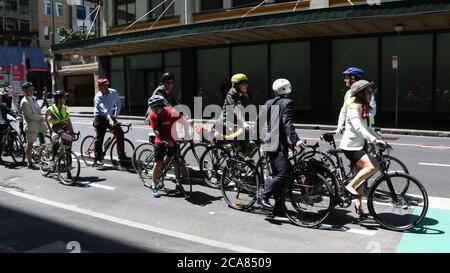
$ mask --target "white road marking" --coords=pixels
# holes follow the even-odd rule
[[[431,166],[446,167],[450,167],[450,165],[448,164],[431,163],[426,163],[420,162],[419,165]]]
[[[145,224],[125,219],[116,217],[69,205],[31,195],[6,188],[0,186],[0,191],[26,199],[47,205],[73,212],[85,215],[134,228],[152,232],[172,237],[206,245],[213,247],[225,249],[231,251],[239,252],[262,253],[267,252],[261,250],[249,248],[242,246],[224,242],[201,237],[189,234],[166,229]]]
[[[378,231],[374,230],[367,230],[350,228],[346,226],[338,226],[327,224],[321,224],[318,228],[322,230],[328,230],[335,231],[348,232],[357,234],[361,235],[372,236],[376,235]]]
[[[374,230],[373,230],[353,229],[351,228],[349,229],[344,232],[348,232],[362,235],[373,236],[378,232]]]
[[[116,188],[114,187],[103,185],[98,184],[94,183],[87,183],[85,184],[91,186],[89,187],[93,187],[109,190],[115,190]]]
[[[450,198],[446,198],[429,196],[428,198],[429,202],[429,206],[430,208],[434,208],[450,210]],[[415,195],[411,194],[411,196],[418,197],[420,198],[422,196],[418,195]]]

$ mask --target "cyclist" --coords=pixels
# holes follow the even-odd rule
[[[178,105],[178,103],[175,98],[173,91],[173,89],[175,82],[175,77],[172,73],[168,72],[167,72],[163,74],[162,79],[162,85],[158,86],[155,90],[152,95],[159,95],[165,98],[165,101],[166,105],[169,105],[173,107],[177,105]],[[152,111],[151,110],[149,106],[145,115],[145,122],[149,124],[149,117]],[[150,97],[149,100],[151,99]]]
[[[102,159],[103,151],[103,146],[102,148],[104,137],[108,127],[117,139],[117,152],[121,161],[130,159],[125,155],[124,146],[124,133],[117,121],[117,118],[121,109],[121,102],[118,93],[115,89],[109,88],[109,81],[105,78],[101,78],[97,80],[97,85],[100,91],[95,95],[94,102],[94,118],[93,125],[95,128],[96,133],[95,142],[95,156],[93,166],[99,166],[103,165]]]
[[[37,169],[37,167],[33,164],[32,159],[32,146],[38,135],[40,144],[44,144],[45,143],[43,132],[45,134],[46,128],[43,117],[41,113],[41,109],[33,95],[34,93],[34,87],[31,82],[27,82],[22,85],[22,87],[25,96],[22,99],[20,103],[20,108],[23,114],[23,117],[25,121],[25,126],[24,131],[26,135],[26,139],[27,143],[26,148],[26,152],[28,164],[28,168],[33,169]]]
[[[5,131],[9,128],[7,117],[8,114],[17,119],[15,120],[20,120],[20,117],[13,111],[8,107],[7,103],[3,103],[2,100],[3,100],[5,95],[6,95],[2,88],[1,90],[0,88],[0,136],[1,134],[0,141],[0,164],[3,164],[3,161],[1,157],[2,152],[2,148],[5,142],[3,138],[6,137]]]
[[[152,96],[157,95],[163,96],[166,102],[166,105],[169,105],[173,107],[179,104],[175,98],[175,97],[173,88],[175,83],[175,75],[169,72],[167,72],[163,74],[162,79],[162,85],[158,86],[154,92],[153,92]]]
[[[351,91],[350,89],[353,84],[357,81],[362,79],[364,76],[364,72],[362,69],[355,67],[350,67],[347,69],[342,73],[346,76],[345,77],[344,81],[347,88],[349,88],[349,89],[345,94],[344,98],[344,102],[341,108],[339,116],[338,121],[337,129],[334,131],[338,134],[342,134],[344,129],[345,129],[345,124],[348,106],[353,103],[354,99],[354,98],[350,96]]]
[[[238,131],[236,130],[243,129],[247,132],[250,128],[250,126],[245,120],[244,113],[241,112],[242,107],[245,107],[248,103],[250,99],[248,92],[248,78],[244,73],[240,73],[232,76],[231,80],[232,86],[226,95],[221,115],[215,124],[216,132],[221,133],[225,136],[232,135]],[[244,140],[237,142],[240,151],[247,151],[249,142],[248,140]],[[232,113],[228,113],[231,109]]]
[[[295,131],[293,120],[293,101],[286,96],[292,92],[292,87],[289,81],[285,79],[277,79],[273,84],[272,88],[276,97],[265,102],[265,106],[260,113],[258,121],[267,120],[267,133],[266,142],[269,140],[269,143],[264,144],[265,149],[269,157],[273,173],[273,178],[269,180],[263,192],[258,197],[258,202],[264,209],[273,210],[273,214],[277,216],[282,215],[282,210],[281,195],[284,184],[287,183],[291,175],[292,166],[288,158],[289,147],[293,144],[302,149],[306,148],[305,141],[300,139]],[[276,203],[273,208],[268,199],[273,195]],[[275,128],[270,127],[276,124]],[[263,127],[263,124],[258,125]],[[278,106],[275,108],[272,106]]]
[[[159,176],[161,168],[163,164],[164,157],[167,155],[168,159],[174,156],[175,153],[179,152],[180,148],[178,144],[174,141],[178,137],[176,131],[176,122],[180,123],[184,126],[185,136],[185,140],[189,138],[189,123],[183,116],[170,106],[166,106],[166,101],[164,97],[158,95],[154,95],[149,99],[148,104],[152,111],[150,115],[150,125],[153,129],[156,135],[155,142],[155,159],[152,174],[152,193],[155,198],[161,197],[160,196],[155,184]],[[184,194],[184,190],[180,182],[180,176],[177,164],[179,163],[175,159],[173,163],[176,179],[176,190],[177,194]]]
[[[51,137],[53,145],[52,148],[52,154],[50,159],[54,159],[59,149],[59,143],[62,132],[69,133],[73,133],[73,128],[68,109],[66,105],[65,105],[68,93],[61,90],[53,92],[54,103],[46,111],[44,120],[48,128],[48,132],[52,132]],[[49,122],[50,117],[51,126]]]
[[[352,85],[350,91],[350,95],[353,101],[349,106],[347,112],[345,130],[339,148],[343,150],[345,155],[351,162],[354,168],[356,175],[345,188],[352,194],[357,197],[355,208],[356,213],[361,217],[365,216],[362,206],[362,198],[361,194],[362,188],[359,188],[359,193],[355,188],[358,183],[374,174],[378,170],[379,166],[377,159],[367,153],[367,142],[378,144],[388,147],[388,144],[380,138],[370,125],[368,121],[370,110],[371,112],[370,102],[372,94],[372,87],[374,83],[363,80],[359,80]]]

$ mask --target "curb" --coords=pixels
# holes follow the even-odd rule
[[[380,128],[384,134],[389,134],[406,135],[421,136],[444,137],[450,137],[450,131],[438,131],[424,130],[406,129],[384,128]],[[295,129],[321,130],[332,131],[336,129],[336,126],[332,125],[310,124],[294,124]],[[146,117],[136,116],[120,116],[120,119],[127,120],[135,120],[144,121]],[[76,117],[91,118],[94,116],[91,114],[71,114],[71,116]],[[199,120],[193,120],[196,121],[201,121]]]

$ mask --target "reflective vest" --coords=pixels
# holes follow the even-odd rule
[[[53,104],[50,109],[51,109],[52,117],[51,121],[53,125],[59,124],[59,123],[63,122],[67,122],[69,119],[69,114],[65,105],[62,105],[61,110],[60,112],[55,104]]]

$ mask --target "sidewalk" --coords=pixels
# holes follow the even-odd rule
[[[422,130],[407,129],[389,128],[380,128],[383,133],[390,134],[409,135],[422,136],[445,137],[450,137],[450,131],[444,131]],[[72,106],[70,109],[71,116],[76,117],[84,117],[88,118],[93,116],[93,107],[76,107]],[[320,130],[324,130],[331,131],[336,129],[336,125],[312,124],[299,124],[294,124],[296,129]],[[121,115],[119,119],[126,120],[139,120],[144,121],[144,116]],[[199,119],[194,121],[200,121]]]

